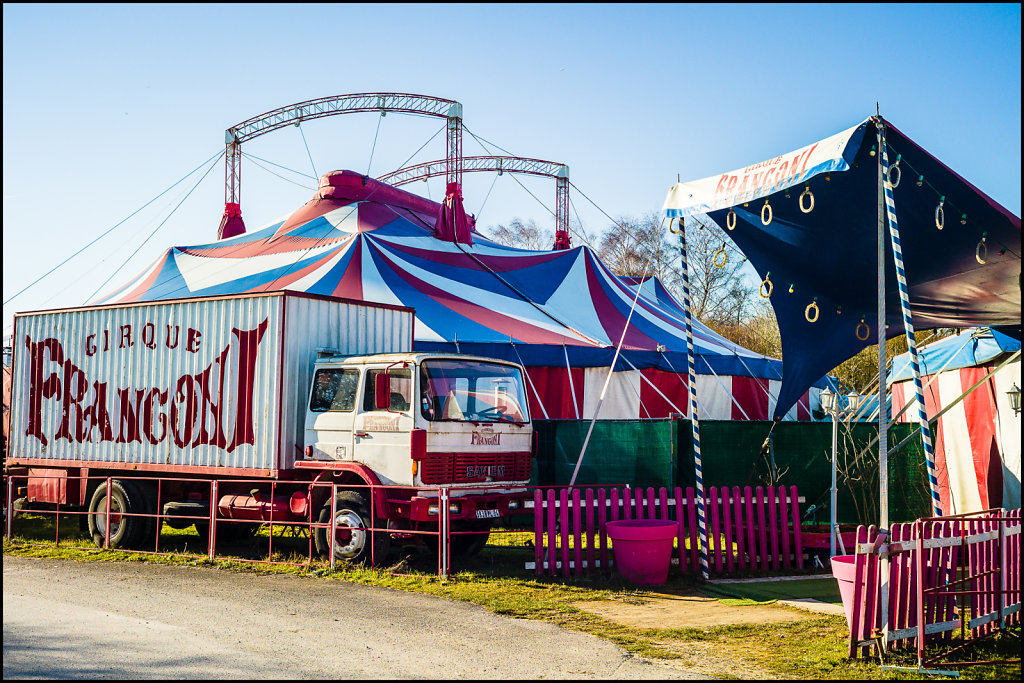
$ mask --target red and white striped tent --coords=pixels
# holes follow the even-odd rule
[[[1010,407],[1009,391],[1021,386],[1020,340],[989,328],[973,328],[921,348],[921,370],[927,411],[930,418],[940,414],[935,432],[936,467],[943,514],[958,514],[993,508],[1015,509],[1021,507],[1021,415]],[[893,363],[892,410],[896,415],[915,394],[908,353],[895,358]],[[916,409],[912,406],[898,420],[902,422],[916,422]]]

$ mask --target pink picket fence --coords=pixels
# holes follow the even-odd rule
[[[871,646],[880,645],[883,635],[881,615],[882,555],[889,558],[887,649],[916,649],[920,666],[930,665],[1007,626],[1019,623],[1021,604],[1021,510],[1007,512],[992,510],[966,515],[922,519],[912,523],[893,525],[888,538],[876,543],[878,531],[874,526],[858,528],[854,567],[853,610],[850,619],[849,657],[870,656]],[[932,646],[931,656],[925,656],[928,646]]]
[[[624,519],[655,519],[675,521],[678,525],[675,554],[682,572],[699,572],[697,499],[694,488],[652,489],[574,487],[537,489],[534,494],[534,561],[525,564],[539,575],[580,576],[584,571],[607,570],[614,560],[606,533],[606,522]],[[803,568],[804,560],[800,523],[800,499],[796,487],[747,487],[711,487],[705,490],[709,569],[712,574]]]

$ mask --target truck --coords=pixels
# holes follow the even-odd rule
[[[264,523],[308,525],[319,554],[358,563],[385,557],[393,539],[422,539],[447,517],[450,530],[476,533],[452,535],[452,553],[478,552],[494,522],[523,510],[535,449],[522,365],[468,355],[413,352],[414,312],[411,308],[288,291],[277,291],[80,307],[15,315],[10,450],[4,472],[25,485],[18,493],[27,505],[78,511],[96,545],[120,548],[151,546],[159,523],[182,529],[193,525],[204,540],[238,538]]]

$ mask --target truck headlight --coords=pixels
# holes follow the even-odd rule
[[[456,513],[456,514],[461,512],[461,503],[455,502],[451,502],[449,505],[449,512],[452,513]]]
[[[508,510],[516,510],[520,508],[520,501],[515,499],[508,501]]]
[[[430,504],[428,507],[428,515],[437,515],[439,510],[438,505],[436,504]]]

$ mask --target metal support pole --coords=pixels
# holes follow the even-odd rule
[[[879,123],[878,131],[880,138],[879,151],[887,216],[899,291],[905,334],[907,341],[918,407],[918,417],[925,455],[934,516],[941,516],[942,512],[932,437],[924,397],[915,333],[910,308],[909,287],[905,270],[894,200],[893,187],[889,177],[888,155],[884,129]]]
[[[215,479],[211,484],[210,513],[210,522],[208,542],[208,558],[211,562],[214,560],[216,543],[216,522],[218,498],[218,483]]]
[[[226,142],[225,155],[225,205],[229,204],[240,205],[241,161],[241,149],[240,144],[231,139]]]
[[[330,568],[332,572],[335,570],[336,558],[335,552],[336,534],[336,518],[337,484],[332,482],[331,491],[331,509],[330,534]]]
[[[696,359],[693,341],[688,266],[686,251],[685,228],[683,218],[679,218],[679,240],[681,256],[684,314],[684,320],[687,342],[688,374],[688,392],[690,400],[690,413],[697,499],[697,513],[699,530],[698,537],[698,548],[702,575],[705,581],[709,580],[708,545],[705,503],[700,444],[700,431],[698,413],[696,375]]]
[[[889,408],[887,400],[886,350],[885,256],[885,205],[881,154],[879,154],[877,168],[877,320],[879,386],[878,391],[879,406],[878,417],[879,445],[879,533],[888,531],[889,521],[888,498],[888,443],[887,430],[889,415]],[[880,598],[882,637],[880,647],[885,650],[888,643],[889,617],[889,561],[887,553],[883,553],[880,558]],[[880,128],[875,129],[880,149],[881,139]]]
[[[111,485],[111,478],[107,476],[106,481],[105,513],[104,536],[104,549],[109,549],[110,531]]]
[[[461,186],[463,173],[462,164],[462,112],[461,105],[457,105],[457,112],[453,111],[447,118],[447,183],[457,183]]]
[[[7,483],[6,510],[6,515],[5,536],[9,541],[12,537],[12,528],[14,514],[13,503],[13,490],[15,486],[15,477],[5,476]]]
[[[449,488],[441,488],[439,498],[441,504],[439,508],[440,524],[439,523],[440,562],[439,575],[444,579],[450,577],[449,556],[450,547],[449,540]]]
[[[556,198],[555,202],[556,214],[555,227],[556,231],[561,230],[568,232],[569,227],[568,217],[569,201],[569,189],[568,166],[563,167],[565,175],[562,175],[562,170],[556,180]]]
[[[838,422],[836,413],[832,411],[832,448],[831,481],[830,522],[830,557],[836,557],[837,514],[837,466]],[[839,398],[837,394],[836,398],[837,402]]]

